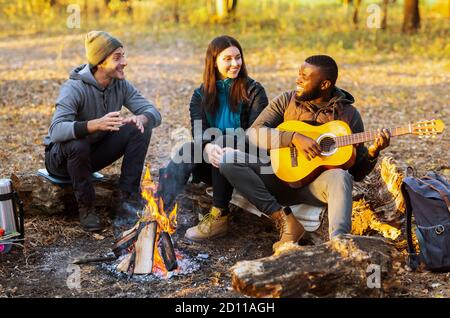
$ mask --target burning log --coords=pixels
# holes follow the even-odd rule
[[[134,268],[133,273],[136,274],[148,274],[152,272],[154,257],[154,251],[156,236],[157,226],[157,222],[146,222],[140,232],[137,240],[135,244],[135,251],[136,255]]]
[[[158,243],[159,252],[163,259],[166,269],[169,271],[175,270],[177,267],[177,259],[175,253],[175,252],[172,241],[170,235],[166,232],[161,232],[160,235]]]
[[[116,270],[120,272],[124,272],[128,273],[130,268],[131,262],[133,255],[133,253],[129,253],[131,254],[127,254],[117,266]],[[131,272],[130,274],[132,274]]]
[[[396,287],[394,279],[393,260],[398,254],[395,247],[380,238],[346,235],[317,246],[300,246],[293,244],[286,244],[275,254],[269,257],[248,261],[241,261],[231,268],[232,276],[232,286],[237,291],[251,297],[379,297],[390,291],[392,287]]]
[[[136,225],[122,234],[113,247],[113,250],[116,256],[123,256],[116,269],[120,272],[125,272],[130,275],[137,274],[150,274],[158,270],[164,273],[177,269],[178,264],[177,259],[170,234],[174,234],[176,227],[176,215],[177,205],[168,216],[164,210],[164,202],[159,198],[155,196],[157,188],[151,179],[149,169],[147,169],[142,185],[142,197],[148,201],[143,211],[139,211],[140,219]]]

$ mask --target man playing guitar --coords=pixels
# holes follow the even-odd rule
[[[339,168],[326,170],[319,175],[309,184],[295,188],[282,181],[273,173],[263,172],[263,168],[271,168],[257,157],[237,151],[230,151],[225,154],[219,167],[220,171],[236,189],[261,211],[272,218],[280,232],[280,240],[273,245],[275,251],[282,243],[299,241],[304,234],[305,230],[292,213],[288,206],[303,203],[319,206],[328,205],[329,233],[330,238],[351,232],[352,194],[352,182],[361,180],[374,169],[380,151],[388,146],[390,141],[390,133],[388,129],[380,129],[373,144],[367,148],[363,143],[356,145],[356,156],[348,170]],[[247,134],[251,143],[262,149],[269,150],[284,147],[295,147],[298,153],[310,160],[321,155],[322,150],[314,139],[293,131],[282,131],[275,129],[278,125],[290,120],[302,121],[311,125],[320,125],[335,120],[345,121],[353,133],[364,132],[364,127],[360,114],[353,105],[354,99],[349,93],[335,86],[338,75],[337,63],[330,56],[318,55],[307,58],[300,68],[295,91],[286,92],[273,99],[252,125]]]

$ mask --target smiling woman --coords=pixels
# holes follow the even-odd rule
[[[229,36],[224,35],[215,38],[210,42],[206,51],[202,85],[193,92],[189,108],[194,142],[183,145],[171,162],[160,173],[159,192],[168,206],[172,206],[177,194],[181,192],[191,173],[195,182],[202,181],[213,186],[213,205],[209,213],[203,217],[200,224],[189,229],[186,233],[186,237],[191,240],[198,241],[225,235],[228,228],[229,203],[234,189],[219,171],[219,165],[226,152],[238,148],[246,142],[241,138],[236,138],[236,131],[242,131],[249,128],[268,103],[267,97],[264,89],[259,83],[248,77],[242,48],[237,40]],[[199,163],[198,158],[202,157],[203,149],[205,155]]]
[[[205,66],[203,76],[203,82],[202,93],[204,97],[203,106],[207,112],[214,116],[219,109],[220,105],[216,101],[218,91],[216,81],[230,79],[228,82],[232,81],[230,96],[230,107],[233,112],[238,111],[238,103],[242,101],[248,101],[247,86],[247,81],[248,75],[241,46],[237,40],[229,36],[223,35],[212,40],[208,46],[205,58]]]
[[[233,78],[231,79],[237,78],[242,65],[242,59],[240,51],[237,47],[231,45],[230,47],[222,51],[217,58],[217,68],[219,75],[220,79],[223,80],[227,78]]]

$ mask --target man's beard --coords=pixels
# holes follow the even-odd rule
[[[124,68],[120,69],[122,70],[122,73],[119,72],[119,69],[115,68],[116,69],[113,69],[108,72],[108,76],[112,79],[120,79],[125,78]]]
[[[310,101],[316,99],[320,97],[322,92],[319,86],[318,86],[308,91],[303,91],[299,97],[297,94],[296,99],[298,101]]]

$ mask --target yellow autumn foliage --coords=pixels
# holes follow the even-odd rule
[[[362,235],[370,230],[374,230],[383,235],[383,236],[392,240],[396,240],[401,234],[401,230],[387,224],[381,222],[377,220],[375,215],[365,200],[361,198],[361,200],[353,202],[352,221],[352,234],[358,235]]]

